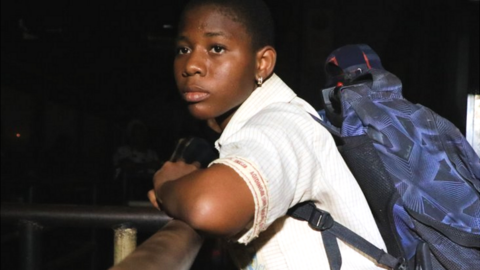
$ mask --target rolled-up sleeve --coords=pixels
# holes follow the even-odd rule
[[[268,113],[254,117],[239,131],[231,137],[221,146],[219,159],[215,160],[212,164],[222,164],[230,167],[238,173],[248,186],[253,196],[255,204],[254,222],[251,228],[242,236],[238,239],[239,243],[247,244],[254,239],[277,219],[285,215],[289,208],[300,201],[311,190],[313,179],[309,179],[301,175],[309,172],[300,172],[301,163],[309,162],[307,156],[314,150],[303,147],[302,140],[308,140],[308,138],[300,138],[300,133],[296,135],[295,128],[301,128],[281,123],[283,118],[279,115],[268,114]],[[308,179],[299,183],[299,179]],[[289,123],[296,123],[290,119]],[[296,121],[297,125],[303,121]]]

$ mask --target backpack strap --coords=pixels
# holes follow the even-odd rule
[[[406,270],[406,261],[402,258],[396,258],[375,246],[354,232],[335,221],[328,212],[317,208],[313,202],[309,201],[309,202],[300,203],[288,210],[287,214],[296,219],[307,221],[311,228],[321,232],[327,256],[331,270],[340,270],[342,262],[340,252],[336,238],[341,240],[366,254],[374,260],[380,265],[388,267],[395,270]]]

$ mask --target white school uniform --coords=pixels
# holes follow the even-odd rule
[[[211,164],[223,164],[231,167],[242,177],[252,192],[255,203],[254,225],[231,246],[234,254],[234,259],[242,269],[260,269],[264,270],[281,269],[330,269],[322,240],[321,233],[310,228],[307,222],[299,221],[285,215],[288,209],[300,202],[312,200],[321,208],[329,212],[335,220],[367,239],[380,248],[386,250],[385,246],[362,191],[341,157],[330,134],[308,114],[318,115],[312,106],[297,96],[275,73],[245,101],[234,115],[216,143],[216,147],[221,156]],[[343,262],[342,269],[380,269],[371,261],[338,239]]]

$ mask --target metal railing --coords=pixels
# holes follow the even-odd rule
[[[112,228],[114,232],[114,256],[112,269],[116,270],[151,269],[188,269],[193,262],[203,242],[202,238],[196,232],[183,222],[172,220],[166,215],[152,207],[104,206],[58,205],[7,203],[2,202],[0,211],[2,223],[17,223],[20,233],[20,251],[21,255],[20,270],[35,270],[41,268],[41,235],[45,227],[54,226],[73,228],[83,227],[88,228]],[[137,248],[136,243],[137,230],[157,232]]]
[[[156,270],[160,269],[177,270],[188,270],[192,266],[204,240],[199,234],[186,224],[177,220],[173,220],[143,243],[123,260],[108,270]]]

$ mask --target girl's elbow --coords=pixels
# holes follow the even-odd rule
[[[220,237],[229,237],[237,234],[241,230],[241,226],[232,222],[232,218],[228,215],[235,212],[232,208],[230,211],[223,209],[218,203],[207,200],[199,202],[193,207],[192,207],[187,216],[185,221],[193,228],[198,231],[200,231],[209,235]]]

